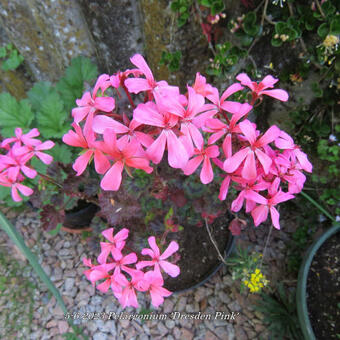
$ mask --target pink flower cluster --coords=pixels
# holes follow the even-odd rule
[[[273,225],[279,229],[279,214],[276,207],[279,203],[291,199],[302,190],[306,178],[303,171],[312,172],[312,166],[307,157],[294,142],[290,136],[276,126],[271,126],[263,135],[247,117],[255,102],[261,102],[263,96],[269,96],[282,101],[288,101],[288,93],[281,89],[272,89],[278,80],[268,74],[260,83],[252,81],[245,73],[237,75],[238,82],[231,85],[220,96],[218,89],[207,83],[205,78],[198,73],[192,87],[188,85],[186,95],[181,94],[178,87],[168,85],[166,81],[156,81],[143,56],[137,54],[130,59],[136,68],[117,73],[111,76],[104,74],[99,77],[92,93],[86,92],[77,103],[78,107],[72,110],[74,120],[73,129],[63,136],[64,143],[84,149],[72,167],[80,176],[93,157],[96,171],[103,176],[100,187],[104,190],[118,190],[121,184],[123,168],[131,175],[131,168],[142,169],[148,173],[154,171],[149,162],[159,164],[166,150],[169,165],[174,168],[182,169],[185,175],[193,174],[201,165],[200,178],[202,183],[207,184],[214,180],[214,167],[219,168],[224,173],[219,196],[223,201],[232,182],[240,194],[233,202],[231,209],[237,213],[245,204],[246,212],[251,214],[256,226],[265,221],[270,213]],[[111,91],[121,97],[123,91],[129,100],[133,113],[125,112],[119,113]],[[231,96],[240,91],[244,91],[246,87],[251,90],[251,104],[230,100]]]
[[[97,259],[99,265],[95,265],[88,259],[83,259],[84,265],[90,267],[85,272],[87,279],[92,282],[93,286],[100,281],[96,288],[102,292],[107,292],[110,288],[117,299],[123,308],[130,306],[138,308],[137,292],[143,292],[150,293],[152,305],[156,307],[163,303],[165,297],[169,297],[172,293],[163,287],[164,282],[161,271],[163,271],[173,277],[177,277],[181,271],[178,266],[167,261],[166,260],[178,250],[178,244],[172,240],[166,250],[161,255],[154,236],[148,237],[148,242],[151,248],[144,248],[140,254],[148,256],[152,259],[148,261],[138,261],[137,254],[132,252],[123,256],[122,252],[124,248],[129,234],[129,230],[125,228],[113,235],[114,229],[110,228],[101,233],[109,242],[101,242],[101,252]],[[146,271],[140,270],[146,267],[152,267],[152,270]],[[134,264],[134,268],[129,265]]]
[[[50,164],[53,160],[53,157],[43,152],[42,151],[51,149],[55,144],[51,141],[42,142],[34,137],[41,135],[36,127],[24,135],[21,128],[15,128],[15,136],[3,140],[0,146],[7,154],[0,154],[0,185],[7,187],[11,187],[11,191],[12,199],[16,202],[22,201],[22,197],[19,195],[18,191],[25,196],[29,196],[33,194],[33,189],[21,183],[25,180],[25,176],[31,179],[35,178],[37,176],[37,172],[29,163],[32,158],[36,157],[46,164]]]

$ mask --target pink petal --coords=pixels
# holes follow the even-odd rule
[[[250,144],[254,144],[256,140],[256,131],[254,126],[249,120],[245,120],[239,123],[240,130],[242,131],[242,132],[246,137]]]
[[[94,132],[98,133],[103,134],[105,129],[109,128],[113,130],[116,133],[127,133],[129,130],[129,128],[111,118],[104,115],[96,115],[93,120],[93,128]]]
[[[245,194],[244,190],[242,191],[241,191],[237,198],[232,202],[231,209],[232,211],[237,212],[242,208],[244,202]]]
[[[301,151],[302,150],[296,149],[295,152],[295,154],[303,170],[304,170],[311,173],[312,171],[313,166],[312,165],[309,161],[306,154]]]
[[[137,255],[135,253],[131,253],[125,256],[124,257],[121,262],[121,264],[125,265],[129,264],[133,264],[133,263],[137,262]]]
[[[158,137],[150,146],[147,150],[147,154],[150,160],[152,160],[153,163],[158,164],[161,160],[163,156],[165,148],[166,141],[167,139],[166,135],[164,131],[162,131],[162,132]]]
[[[252,210],[251,214],[254,220],[255,227],[256,226],[257,226],[267,219],[268,215],[268,206],[261,205]]]
[[[153,126],[163,127],[165,126],[164,121],[164,116],[159,113],[155,104],[149,102],[145,104],[139,104],[135,109],[133,113],[133,118],[138,122],[142,124],[145,124]]]
[[[245,197],[247,200],[251,200],[257,203],[265,205],[266,203],[267,205],[267,199],[262,196],[258,193],[252,190],[247,190],[245,194]]]
[[[240,165],[242,162],[247,156],[250,149],[250,148],[246,147],[248,148],[242,149],[235,154],[231,157],[225,160],[223,167],[226,172],[231,173],[235,171]]]
[[[97,110],[98,110],[106,112],[111,112],[115,107],[115,102],[114,98],[110,97],[96,97],[94,105]]]
[[[269,90],[261,91],[261,95],[265,94],[266,95],[270,96],[281,101],[285,101],[284,102],[288,100],[289,96],[287,92],[281,89],[276,89],[272,90]]]
[[[220,102],[226,101],[224,100],[233,94],[243,89],[244,87],[240,85],[242,84],[237,83],[233,83],[235,84],[230,85],[223,93],[220,100],[222,101]]]
[[[94,160],[95,168],[96,172],[100,174],[104,174],[110,167],[110,163],[107,158],[101,151],[97,150],[95,150],[94,153]]]
[[[13,201],[18,202],[22,201],[22,199],[18,193],[16,186],[12,186],[11,190],[11,194]]]
[[[53,159],[54,158],[50,155],[45,153],[40,152],[36,152],[35,154],[43,163],[48,165],[48,164],[52,163]]]
[[[272,163],[272,159],[266,154],[260,150],[258,149],[256,149],[255,152],[256,155],[261,164],[262,164],[265,174],[268,174],[270,167]]]
[[[101,181],[100,185],[103,190],[108,190],[117,191],[119,188],[121,183],[122,177],[122,172],[124,167],[124,163],[120,161],[118,161],[114,163],[114,164],[107,172]]]
[[[37,171],[26,166],[21,166],[21,169],[24,174],[28,177],[32,179],[37,176]]]
[[[276,126],[274,125],[270,127],[264,134],[256,143],[257,146],[263,146],[268,144],[274,141],[281,133],[281,130]]]
[[[73,165],[73,169],[78,173],[75,175],[79,176],[84,172],[93,154],[93,151],[91,150],[87,150],[85,153],[78,157]]]
[[[48,150],[54,147],[55,145],[55,143],[51,141],[46,141],[40,144],[35,147],[35,150],[39,151],[44,150]]]
[[[110,228],[108,229],[107,229],[103,231],[102,232],[101,234],[108,240],[113,243],[114,241],[113,235],[114,229],[115,228]]]
[[[203,184],[207,184],[211,182],[212,181],[214,176],[213,171],[210,160],[208,157],[204,157],[202,169],[200,175],[200,179]]]
[[[242,171],[242,177],[248,180],[252,180],[256,179],[257,175],[255,158],[254,153],[254,152],[249,149],[248,155],[247,155]]]
[[[190,175],[195,172],[199,165],[200,165],[204,158],[202,155],[199,155],[189,160],[186,166],[182,169],[185,175]]]
[[[243,73],[239,74],[236,78],[237,80],[241,82],[241,84],[247,86],[252,90],[254,91],[254,87],[251,80],[248,76],[247,74]]]
[[[166,130],[166,136],[168,152],[168,161],[170,166],[174,168],[182,168],[187,164],[188,160],[188,156],[187,152],[185,148],[181,142],[172,130]]]
[[[171,256],[171,255],[177,251],[178,251],[179,247],[178,243],[175,241],[171,241],[168,247],[167,248],[159,258],[161,259],[159,260],[164,260]]]
[[[139,68],[139,70],[143,72],[147,79],[152,81],[154,80],[153,75],[150,69],[142,55],[138,54],[135,54],[134,56],[130,58],[130,60],[133,64]]]
[[[148,238],[148,242],[156,257],[159,257],[160,256],[160,252],[158,247],[156,243],[155,237],[153,236],[152,236]]]
[[[25,196],[29,196],[33,194],[33,190],[29,187],[19,183],[16,184],[18,185],[16,185],[19,191]]]
[[[231,176],[226,176],[222,183],[220,188],[220,192],[218,198],[221,200],[225,200],[228,193],[229,186],[230,184]]]
[[[162,269],[169,275],[172,277],[177,277],[180,273],[180,269],[178,266],[167,261],[160,261],[159,264]]]
[[[279,213],[276,209],[276,208],[272,206],[271,208],[270,206],[270,212],[273,225],[276,229],[280,229],[279,218],[280,217]]]
[[[261,83],[264,87],[265,88],[271,88],[275,85],[274,84],[278,82],[278,79],[277,79],[270,75],[267,75],[261,82]]]
[[[138,94],[138,93],[143,91],[152,90],[152,87],[149,83],[147,79],[137,78],[127,78],[124,83],[130,93],[133,93]]]

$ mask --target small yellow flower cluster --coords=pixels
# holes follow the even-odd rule
[[[284,42],[289,39],[289,36],[285,34],[280,34],[282,35],[276,34],[274,36],[275,39],[279,39],[279,38]]]
[[[325,39],[322,44],[324,44],[322,45],[328,49],[333,49],[333,47],[339,43],[339,38],[337,36],[333,35],[327,35]]]
[[[250,292],[253,293],[259,292],[262,288],[268,284],[268,280],[266,280],[265,276],[262,274],[260,269],[256,268],[254,273],[250,274],[250,280],[245,280],[243,281],[245,285],[249,288]]]

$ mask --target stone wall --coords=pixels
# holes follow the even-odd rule
[[[117,71],[131,67],[129,57],[136,53],[142,53],[146,58],[156,77],[184,87],[187,81],[193,81],[196,71],[203,71],[206,65],[199,60],[208,62],[207,53],[207,44],[203,36],[198,22],[194,20],[178,30],[175,16],[170,9],[170,0],[103,0],[0,0],[0,47],[11,42],[24,58],[24,63],[16,71],[0,72],[0,89],[8,91],[17,97],[22,98],[35,81],[45,80],[56,82],[60,77],[72,58],[79,55],[90,57],[98,66],[100,71],[111,74]],[[183,56],[179,73],[170,75],[167,67],[158,65],[163,50],[173,51],[180,50]]]

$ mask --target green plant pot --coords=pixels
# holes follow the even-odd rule
[[[316,338],[309,318],[307,306],[307,279],[311,264],[316,253],[321,246],[333,235],[340,231],[340,224],[337,223],[329,229],[318,239],[311,245],[306,254],[300,268],[298,278],[297,291],[297,295],[296,299],[298,316],[301,329],[306,340],[316,340]]]

